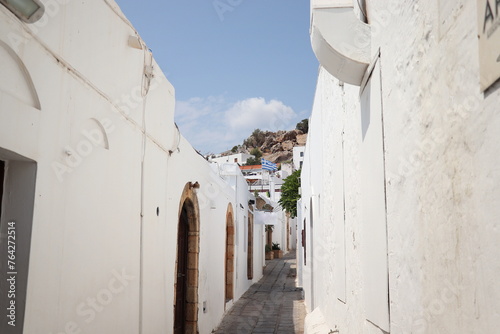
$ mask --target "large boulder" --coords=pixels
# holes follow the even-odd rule
[[[293,157],[293,153],[289,151],[281,151],[267,155],[264,156],[264,158],[274,163],[279,163],[285,161],[291,160]]]
[[[297,139],[297,146],[305,146],[307,141],[307,134],[302,134],[298,135],[296,139]]]
[[[285,161],[291,160],[293,157],[293,153],[289,151],[283,151],[278,153],[277,152],[277,156],[274,161],[275,163],[279,163]]]
[[[272,151],[272,147],[277,144],[276,137],[275,135],[270,135],[266,137],[266,138],[263,145],[260,148],[261,152],[270,152]]]
[[[282,145],[280,143],[276,143],[276,144],[272,146],[270,151],[272,152],[270,153],[274,153],[282,151]]]
[[[281,144],[282,150],[283,151],[293,151],[294,143],[294,142],[289,140],[287,141],[286,141]]]
[[[297,130],[293,130],[286,132],[283,136],[283,141],[295,141],[298,133],[297,134]]]

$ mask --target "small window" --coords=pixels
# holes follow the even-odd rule
[[[25,22],[29,23],[33,23],[39,20],[43,16],[44,12],[44,7],[42,3],[38,0],[0,0],[0,2],[20,19]]]
[[[300,152],[300,157],[303,157],[304,156],[304,152]]]

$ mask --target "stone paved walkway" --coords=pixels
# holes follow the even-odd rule
[[[263,278],[252,286],[235,304],[227,313],[218,329],[213,333],[220,334],[263,334],[267,333],[280,334],[304,334],[304,320],[306,313],[301,291],[295,287],[296,265],[295,252],[290,252],[281,259],[267,260]]]

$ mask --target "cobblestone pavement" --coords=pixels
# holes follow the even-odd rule
[[[263,278],[252,286],[235,304],[227,313],[218,329],[213,333],[220,334],[263,334],[267,333],[280,334],[302,334],[304,330],[304,321],[306,313],[301,290],[295,287],[296,269],[295,252],[290,252],[282,258],[266,261],[266,265]]]

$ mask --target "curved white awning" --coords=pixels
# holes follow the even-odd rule
[[[315,6],[313,2],[311,17],[311,42],[314,53],[322,66],[331,74],[340,80],[347,83],[359,86],[370,61],[371,41],[371,33],[370,26],[359,20],[354,14],[352,4],[347,6],[345,1],[330,1],[332,4],[327,7],[323,6]]]

